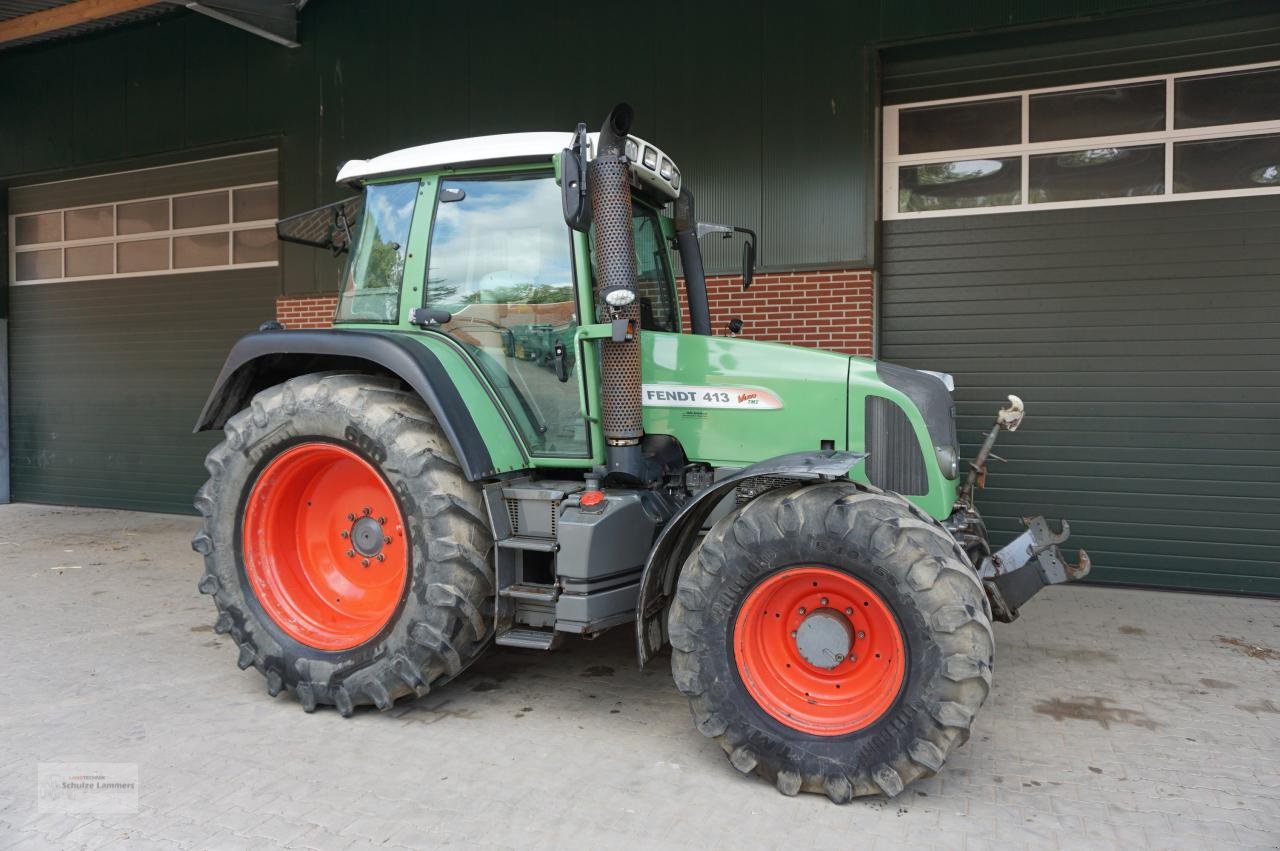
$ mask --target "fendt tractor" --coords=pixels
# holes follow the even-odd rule
[[[720,743],[737,770],[759,774],[786,794],[821,791],[837,802],[872,794],[896,795],[915,779],[939,771],[952,750],[964,742],[992,683],[993,620],[1009,621],[1041,587],[1083,577],[1089,560],[1070,565],[1056,546],[1066,538],[1037,516],[1011,544],[994,553],[974,501],[998,432],[1019,427],[1024,405],[1011,395],[962,479],[950,376],[827,351],[754,341],[733,333],[713,335],[699,239],[705,235],[742,241],[744,289],[753,281],[757,236],[747,228],[701,223],[671,156],[630,132],[632,109],[621,103],[598,132],[520,133],[429,144],[343,165],[337,179],[359,195],[278,222],[279,238],[347,254],[333,329],[285,330],[272,321],[236,342],[196,427],[225,432],[205,462],[210,476],[195,500],[204,521],[192,544],[206,564],[199,590],[215,599],[218,631],[235,639],[240,669],[258,668],[270,696],[288,690],[307,712],[329,704],[345,715],[427,693],[461,674],[490,644],[544,651],[632,623],[642,667],[670,645],[674,684],[688,697],[697,729]],[[678,254],[692,333],[684,333],[673,261]]]

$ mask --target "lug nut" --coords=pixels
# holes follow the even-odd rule
[[[371,507],[365,506],[363,509],[363,513],[366,517],[367,516],[371,515],[372,511]]]
[[[793,630],[790,634],[792,638],[796,638],[797,636],[797,632]]]
[[[384,544],[389,544],[393,543],[393,540],[391,536],[385,536],[384,539]]]
[[[365,558],[361,560],[361,566],[366,568],[370,566],[370,560],[366,558]]]
[[[376,557],[379,562],[384,562],[386,558],[385,554],[379,553]]]
[[[852,615],[854,610],[850,607],[848,607],[844,610],[846,615]]]
[[[348,558],[352,558],[356,555],[355,554],[354,550],[349,549],[346,554]]]
[[[804,607],[800,607],[798,611],[800,615],[806,614],[807,609]]]
[[[820,599],[820,604],[824,606],[828,605],[828,598],[824,597]]]
[[[349,537],[349,532],[346,530],[342,530],[340,533],[340,537],[344,539],[350,538]]]
[[[378,521],[380,525],[385,525],[387,521],[386,517],[383,516],[378,518]]]
[[[866,636],[864,631],[858,631],[855,636],[859,639],[865,639]]]
[[[347,515],[347,519],[352,522],[356,521],[356,516],[354,513],[350,513]]]

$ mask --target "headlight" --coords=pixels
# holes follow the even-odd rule
[[[656,170],[658,161],[658,156],[656,150],[651,147],[646,146],[643,155],[643,165],[650,170]]]
[[[673,166],[672,171],[672,175],[669,179],[674,190],[679,191],[681,187],[681,175],[678,169]]]
[[[628,138],[625,143],[624,150],[624,154],[627,160],[631,162],[637,162],[639,155],[638,144],[633,138]]]
[[[604,290],[602,294],[606,303],[612,307],[619,308],[629,305],[635,300],[636,296],[635,291],[624,287],[612,287]]]
[[[955,447],[941,446],[943,447],[935,447],[935,451],[939,466],[944,475],[948,479],[955,479],[958,475],[958,453]]]
[[[659,172],[660,176],[665,179],[670,180],[673,174],[674,166],[671,160],[665,157],[662,160]]]

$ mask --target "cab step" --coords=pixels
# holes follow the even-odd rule
[[[499,596],[519,600],[555,603],[559,596],[559,588],[555,586],[529,583],[507,585],[499,590]]]
[[[512,535],[512,536],[497,540],[496,544],[499,548],[543,552],[557,552],[560,544],[553,538],[536,537],[532,536]]]
[[[550,650],[559,642],[560,634],[553,630],[546,630],[518,627],[504,632],[496,637],[495,643],[501,646],[541,650]]]

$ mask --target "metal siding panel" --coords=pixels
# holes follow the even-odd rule
[[[180,17],[150,26],[134,28],[107,35],[128,82],[126,113],[121,118],[126,127],[128,155],[134,156],[181,148],[187,105],[184,97],[185,57],[184,45],[178,26],[184,18]],[[76,150],[73,157],[59,164],[65,166],[87,162],[88,158]],[[57,57],[56,46],[44,48]]]
[[[1280,287],[1280,197],[1268,197],[885,222],[881,354],[885,360],[954,373],[961,442],[971,455],[1005,393],[1019,393],[1027,403],[1028,422],[997,449],[1010,463],[994,469],[979,502],[1000,544],[1018,532],[1018,516],[1035,513],[1071,519],[1074,543],[1090,549],[1095,581],[1280,594]]]
[[[12,290],[11,390],[12,484],[14,500],[190,513],[192,496],[206,477],[202,456],[221,438],[220,433],[189,433],[232,342],[273,314],[278,282],[274,268],[17,287]]]

